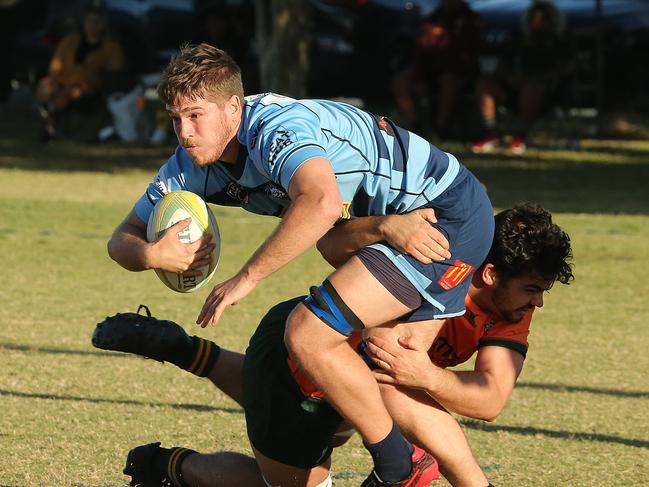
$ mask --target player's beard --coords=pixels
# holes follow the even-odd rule
[[[212,164],[220,160],[231,142],[236,142],[236,136],[238,125],[233,125],[231,121],[224,119],[219,124],[214,126],[213,130],[209,136],[205,137],[200,136],[196,139],[192,138],[184,138],[180,141],[183,147],[188,147],[195,143],[198,150],[194,151],[188,150],[187,152],[196,166],[203,167]]]
[[[186,153],[190,156],[195,165],[201,167],[215,163],[222,156],[224,148],[222,141],[218,141],[217,146],[206,147],[198,144],[198,150],[195,152],[191,150],[191,147],[194,142],[190,139],[182,139],[181,145],[186,149]]]
[[[528,311],[534,307],[533,305],[526,305],[526,306],[512,310],[501,310],[501,316],[508,322],[513,324],[518,323],[523,319]]]
[[[525,315],[533,306],[529,303],[523,306],[516,308],[512,308],[511,295],[505,287],[500,287],[494,290],[493,298],[493,302],[496,308],[496,312],[506,321],[513,324],[521,321]]]

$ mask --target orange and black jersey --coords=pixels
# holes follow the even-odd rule
[[[486,346],[499,346],[515,350],[525,357],[527,352],[529,329],[534,308],[527,312],[519,323],[511,323],[506,321],[494,314],[483,310],[466,295],[466,313],[462,316],[447,318],[429,352],[430,359],[439,367],[451,367],[465,362],[480,348]]]

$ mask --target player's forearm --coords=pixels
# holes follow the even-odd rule
[[[364,247],[385,239],[382,224],[386,217],[384,216],[369,216],[351,220],[342,221],[328,231],[317,243],[317,249],[328,263],[334,267],[337,268],[346,262],[359,250]]]
[[[319,240],[332,226],[340,214],[340,203],[336,198],[316,197],[306,195],[294,201],[275,230],[242,268],[241,272],[251,279],[258,282],[276,271],[300,255]]]
[[[438,402],[453,412],[471,418],[487,421],[492,421],[498,416],[505,406],[507,399],[500,391],[495,381],[488,373],[479,371],[452,371],[433,366],[429,374],[425,391]]]
[[[132,230],[119,227],[114,233],[108,243],[107,246],[109,256],[124,268],[130,271],[141,271],[150,269],[155,267],[152,245]]]

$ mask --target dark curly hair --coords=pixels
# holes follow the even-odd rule
[[[551,214],[540,206],[529,204],[521,204],[506,210],[495,215],[495,231],[493,244],[485,261],[494,265],[496,272],[504,279],[530,274],[536,274],[549,281],[567,284],[574,278],[570,261],[572,257],[570,238],[559,226],[553,223]]]

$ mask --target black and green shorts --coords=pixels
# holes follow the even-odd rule
[[[243,369],[243,400],[249,440],[255,448],[270,459],[299,468],[310,469],[325,462],[332,453],[332,438],[343,419],[326,401],[304,396],[292,376],[287,362],[288,354],[284,342],[284,335],[286,319],[295,306],[305,298],[300,297],[276,305],[265,315],[251,339],[245,357]]]

